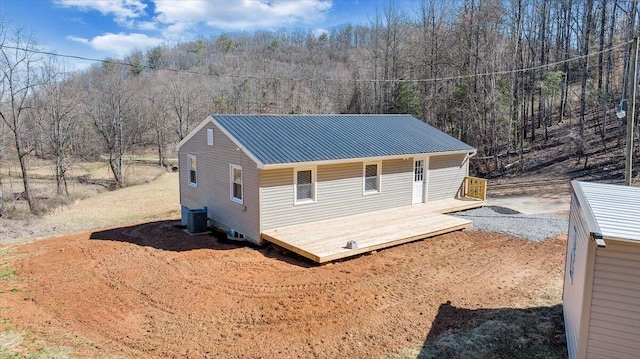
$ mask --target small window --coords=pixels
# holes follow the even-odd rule
[[[207,143],[209,146],[213,146],[214,144],[214,130],[212,129],[207,129]]]
[[[231,186],[230,190],[231,194],[231,200],[238,203],[243,204],[243,185],[242,166],[232,165],[230,167],[230,180]]]
[[[375,193],[380,192],[380,167],[381,167],[379,163],[370,163],[364,165],[364,193]]]
[[[197,164],[196,157],[193,155],[188,155],[187,157],[188,161],[189,181],[189,185],[193,186],[197,186]]]
[[[315,201],[315,169],[302,169],[295,171],[295,202],[298,203],[311,202]]]
[[[417,182],[424,181],[424,160],[415,160],[414,163],[414,181]]]

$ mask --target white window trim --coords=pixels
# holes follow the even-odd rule
[[[294,179],[293,180],[294,184],[293,191],[294,201],[294,205],[314,203],[318,202],[317,201],[317,166],[306,166],[304,167],[294,168],[293,175]],[[298,200],[297,195],[297,173],[300,171],[306,171],[311,170],[312,199],[306,199]]]
[[[187,179],[189,186],[196,187],[197,187],[198,175],[198,170],[197,159],[195,155],[187,154]],[[195,174],[196,179],[196,182],[192,182],[191,179],[191,173],[192,169],[191,166],[192,160],[193,158],[196,162],[196,171],[195,169],[196,175]]]
[[[374,194],[381,193],[381,185],[382,161],[369,161],[367,162],[363,162],[362,171],[362,185],[363,195],[369,195]],[[372,190],[368,191],[366,189],[366,166],[369,165],[373,165],[373,164],[377,165],[377,172],[376,176],[377,180],[377,190],[373,191]]]
[[[230,200],[236,203],[243,204],[244,202],[244,173],[242,167],[243,166],[238,165],[230,164],[229,168],[230,190]],[[233,189],[234,181],[234,175],[233,173],[234,169],[239,169],[241,172],[241,194],[242,198],[240,199],[234,197]]]

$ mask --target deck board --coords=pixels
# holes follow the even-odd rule
[[[456,211],[484,206],[487,202],[450,199],[361,214],[268,230],[262,233],[262,238],[319,263],[323,263],[364,253],[441,234],[466,228],[473,223],[468,220],[443,214]],[[357,241],[358,249],[349,249],[345,247],[349,240]]]

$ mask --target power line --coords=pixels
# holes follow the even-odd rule
[[[406,80],[403,82],[430,82],[445,81],[461,79],[466,79],[475,77],[479,77],[510,74],[542,69],[559,65],[580,60],[603,53],[611,51],[630,44],[633,40],[630,40],[607,49],[585,55],[581,55],[571,58],[547,64],[518,69],[510,70],[497,71],[489,73],[482,73],[478,74],[454,76],[441,78],[413,80]],[[395,80],[385,80],[388,81],[397,81]]]
[[[436,78],[420,79],[339,79],[327,78],[323,79],[276,77],[265,77],[246,75],[233,75],[229,74],[223,75],[205,73],[189,70],[185,70],[169,68],[159,68],[147,65],[133,63],[109,59],[99,59],[75,55],[63,54],[56,53],[40,50],[17,47],[0,44],[0,48],[10,49],[57,57],[74,59],[86,61],[97,62],[105,64],[113,64],[159,71],[166,71],[176,73],[186,73],[201,76],[224,78],[249,79],[258,80],[299,81],[348,82],[353,81],[361,83],[386,82],[391,83],[417,83],[447,81],[468,79],[488,76],[505,75],[543,69],[546,68],[585,59],[589,57],[609,52],[630,44],[633,40],[630,40],[608,48],[585,55],[581,55],[568,59],[546,64],[517,69],[489,72],[474,74],[453,76]]]

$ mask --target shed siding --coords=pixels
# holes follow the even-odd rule
[[[321,166],[317,166],[316,198],[315,202],[294,205],[294,169],[261,170],[260,174],[262,227],[262,231],[287,226],[327,219],[408,205],[412,203],[413,167],[413,159],[401,160],[403,159],[382,161],[381,189],[380,193],[363,195],[363,163],[359,162]]]
[[[640,351],[640,244],[613,240],[605,239],[607,244],[606,248],[598,248],[596,254],[591,306],[587,350],[587,357],[606,356],[610,358],[637,358]]]
[[[433,201],[450,198],[454,198],[459,191],[464,179],[468,174],[468,161],[465,160],[467,156],[466,154],[434,156],[429,158],[429,167],[427,189],[427,197],[428,201]]]
[[[570,218],[566,258],[563,297],[563,310],[569,358],[578,358],[580,338],[581,323],[584,311],[587,278],[591,274],[587,272],[590,240],[590,234],[586,227],[583,209],[573,193],[570,209]],[[572,253],[575,244],[575,253],[573,253],[573,265],[572,262]],[[571,271],[574,275],[571,279]]]
[[[208,207],[208,216],[213,223],[227,230],[233,229],[243,234],[250,240],[256,242],[260,241],[259,218],[259,195],[258,186],[259,182],[257,165],[245,154],[219,129],[212,123],[208,123],[179,148],[180,180],[180,199],[181,205],[193,209]],[[243,170],[243,205],[230,200],[230,164],[241,165]],[[195,155],[197,163],[197,187],[189,186],[188,181],[188,174],[187,155]],[[214,146],[207,145],[207,129],[214,129]]]

